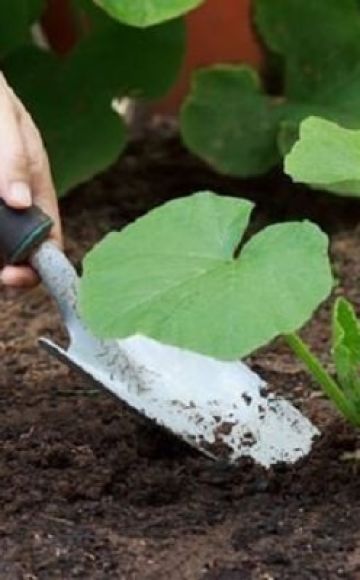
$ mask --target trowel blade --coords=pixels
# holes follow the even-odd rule
[[[278,462],[292,463],[304,456],[310,451],[313,440],[318,433],[317,428],[290,403],[270,393],[261,378],[241,362],[223,362],[185,350],[163,344],[142,336],[134,336],[120,341],[111,341],[111,356],[100,351],[92,352],[88,344],[86,350],[73,344],[66,350],[47,339],[39,339],[42,346],[53,355],[109,391],[127,405],[163,427],[212,458],[234,462],[242,457],[250,457],[263,466],[268,467]]]

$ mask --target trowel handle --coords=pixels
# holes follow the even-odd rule
[[[56,301],[60,311],[66,323],[70,324],[76,316],[77,289],[78,279],[75,269],[60,249],[48,239],[49,233],[53,225],[52,219],[36,206],[23,210],[10,208],[0,199],[0,252],[6,264],[17,264],[29,262],[37,272],[49,292]]]
[[[46,241],[39,246],[32,254],[30,260],[31,265],[38,273],[43,283],[51,295],[55,300],[66,325],[70,327],[77,317],[76,307],[77,309],[78,277],[75,269],[71,263],[60,249],[52,241]]]
[[[5,264],[18,264],[26,262],[35,248],[48,238],[49,233],[53,225],[52,219],[44,213],[41,209],[34,205],[27,209],[22,210],[10,208],[0,199],[0,254]]]

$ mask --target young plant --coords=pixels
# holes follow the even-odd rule
[[[138,333],[147,335],[169,344],[187,348],[222,359],[232,359],[245,356],[277,336],[292,333],[305,323],[319,304],[329,295],[332,285],[332,277],[327,251],[328,241],[326,235],[315,225],[307,221],[284,223],[269,226],[244,243],[243,239],[253,207],[252,203],[246,200],[216,195],[210,192],[202,192],[191,196],[166,203],[117,233],[111,233],[89,253],[84,262],[84,272],[80,289],[80,308],[87,323],[98,336],[106,338],[119,338]]]
[[[345,298],[339,298],[333,307],[332,334],[332,347],[331,352],[336,371],[336,380],[332,378],[317,358],[312,354],[307,346],[298,335],[294,334],[285,337],[289,345],[295,353],[304,363],[312,375],[336,406],[353,425],[360,427],[360,325],[353,307]]]
[[[338,194],[356,197],[360,197],[360,130],[346,129],[323,118],[310,117],[301,122],[299,139],[285,159],[285,171],[295,182],[303,182],[313,187],[327,190]],[[289,344],[306,365],[336,405],[353,424],[360,426],[360,326],[353,307],[346,299],[341,298],[336,301],[333,311],[332,353],[337,375],[337,382],[330,377],[298,337],[288,337]]]
[[[190,149],[221,172],[239,176],[248,176],[262,174],[280,162],[284,154],[288,152],[297,136],[299,123],[309,115],[317,115],[352,128],[360,128],[360,108],[357,97],[360,90],[360,6],[358,0],[277,0],[253,0],[254,19],[257,29],[271,56],[268,70],[273,79],[272,93],[268,95],[256,71],[247,66],[239,65],[219,65],[201,70],[195,74],[191,91],[183,107],[181,117],[181,129],[183,140]]]
[[[337,300],[333,309],[332,352],[337,378],[333,379],[296,332],[311,316],[316,308],[330,293],[333,281],[327,251],[328,241],[326,235],[314,224],[307,222],[291,222],[269,226],[243,244],[243,238],[253,206],[249,201],[216,195],[209,191],[166,203],[117,233],[111,233],[86,256],[80,287],[80,310],[90,329],[101,338],[122,338],[136,334],[147,335],[165,343],[197,351],[206,355],[229,360],[243,357],[281,335],[339,409],[352,424],[360,426],[360,325],[352,307],[343,297]]]
[[[164,94],[176,78],[182,59],[185,43],[185,30],[181,20],[173,20],[161,25],[162,21],[185,12],[197,3],[193,0],[176,0],[176,10],[164,11],[159,0],[142,0],[141,4],[145,12],[140,11],[140,3],[133,0],[120,2],[98,1],[112,16],[94,4],[93,0],[75,0],[72,4],[75,19],[86,24],[84,33],[72,51],[64,57],[57,56],[49,49],[40,48],[32,34],[32,25],[40,20],[46,5],[43,0],[7,0],[0,3],[0,47],[1,69],[34,118],[43,136],[48,150],[58,193],[62,195],[75,185],[88,179],[115,161],[125,145],[126,133],[123,121],[112,109],[112,99],[126,96],[143,99],[154,99]],[[127,25],[145,26],[155,22],[159,24],[145,29]]]

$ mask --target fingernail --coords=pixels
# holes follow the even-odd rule
[[[32,203],[31,191],[27,183],[19,181],[20,182],[13,182],[10,187],[5,199],[6,202],[13,207],[22,208],[30,207]]]

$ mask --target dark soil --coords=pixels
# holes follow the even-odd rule
[[[261,580],[360,578],[360,463],[354,452],[360,448],[360,434],[347,425],[323,397],[280,341],[253,357],[250,363],[278,390],[302,408],[322,430],[322,435],[308,459],[293,467],[279,466],[267,472],[245,461],[235,468],[219,467],[125,410],[105,393],[99,392],[37,348],[36,339],[41,334],[60,340],[64,337],[56,310],[42,287],[23,295],[0,289],[1,362],[0,387],[0,580],[65,579],[152,579]],[[210,187],[218,191],[252,197],[259,202],[256,225],[275,219],[313,217],[331,232],[335,269],[345,287],[338,286],[360,307],[360,260],[358,256],[360,205],[292,187],[278,175],[246,183],[219,177],[183,152],[173,137],[159,141],[151,134],[146,141],[132,144],[118,166],[77,191],[62,204],[68,252],[77,264],[86,250],[108,230],[119,227],[151,207],[171,197]],[[328,335],[328,306],[324,307],[306,332],[308,340],[325,361]]]

